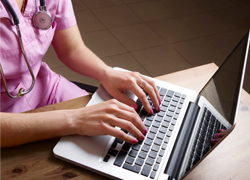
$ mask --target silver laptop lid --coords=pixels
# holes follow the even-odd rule
[[[240,97],[244,79],[246,65],[248,56],[249,46],[249,31],[231,53],[223,63],[217,71],[200,92],[199,97],[204,96],[216,109],[232,126],[236,124],[237,111],[239,104]]]

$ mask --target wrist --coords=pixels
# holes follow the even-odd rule
[[[99,72],[101,73],[99,73],[97,78],[96,79],[100,82],[102,83],[108,79],[109,79],[109,75],[113,70],[113,68],[109,66],[105,66],[105,67],[101,69],[103,70]]]
[[[74,134],[78,134],[77,129],[77,110],[66,110],[61,112],[65,113],[64,114],[65,118],[64,130],[65,129],[63,132],[62,136],[70,135]]]

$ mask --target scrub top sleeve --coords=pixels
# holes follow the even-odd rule
[[[71,0],[59,0],[58,3],[57,12],[56,10],[55,20],[57,23],[56,31],[57,30],[61,30],[66,29],[70,27],[71,27],[76,24],[76,20],[72,4]]]

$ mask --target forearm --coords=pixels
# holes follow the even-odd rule
[[[56,31],[52,44],[60,60],[68,67],[74,71],[82,75],[96,79],[100,81],[104,78],[107,72],[111,70],[111,67],[108,66],[98,57],[85,45],[82,39],[79,31],[77,25],[74,26],[68,29],[60,31]]]
[[[10,113],[0,113],[1,127],[1,147],[9,147],[23,144],[36,141],[53,138],[71,134],[75,131],[72,130],[74,129],[73,124],[70,117],[70,111],[50,111],[52,112],[32,113],[22,113],[18,114]]]
[[[86,46],[82,48],[75,52],[75,54],[71,56],[69,60],[64,63],[69,67],[69,68],[78,73],[88,77],[93,78],[101,82],[104,77],[106,77],[107,72],[111,70],[112,70],[112,68],[108,66],[98,57],[88,48]]]

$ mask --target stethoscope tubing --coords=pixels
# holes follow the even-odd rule
[[[11,95],[8,90],[6,80],[5,78],[3,69],[1,63],[0,64],[0,69],[1,75],[3,82],[5,90],[7,94],[10,98],[15,98],[20,97],[30,92],[33,88],[35,83],[35,79],[34,74],[27,58],[25,50],[23,45],[20,28],[19,27],[19,20],[14,10],[10,4],[8,0],[2,0],[2,1],[4,5],[8,10],[10,13],[12,17],[18,33],[19,41],[20,46],[25,59],[25,61],[28,67],[30,73],[32,77],[32,81],[31,85],[29,89],[25,91],[25,89],[24,88],[20,88],[18,94],[16,95]],[[40,2],[43,1],[45,5],[45,3],[44,0],[40,0]]]

